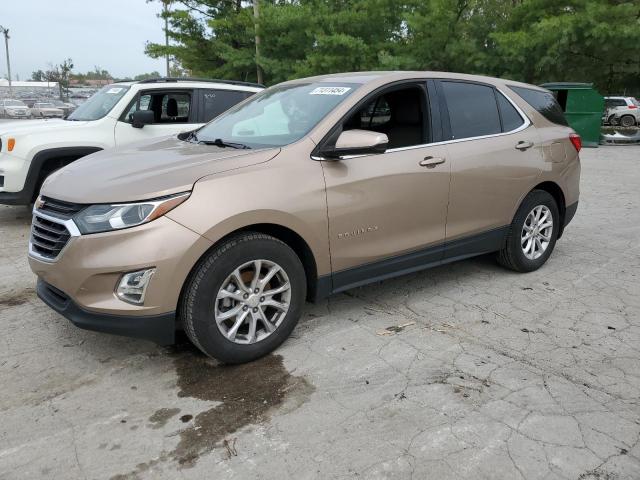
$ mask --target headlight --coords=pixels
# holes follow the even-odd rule
[[[92,205],[77,213],[73,218],[80,232],[84,234],[95,233],[127,228],[147,223],[165,214],[186,200],[191,193],[188,192],[141,202],[132,203]]]

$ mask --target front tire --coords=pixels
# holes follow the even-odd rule
[[[232,237],[206,254],[196,267],[183,293],[180,313],[187,336],[204,353],[222,362],[231,364],[249,362],[270,353],[286,340],[299,320],[306,295],[306,278],[304,268],[296,253],[287,245],[274,237],[259,233],[248,232]]]
[[[509,228],[503,249],[498,252],[498,262],[505,267],[518,272],[530,272],[538,269],[546,262],[554,249],[560,227],[559,212],[555,199],[548,192],[540,190],[533,190],[523,200]]]

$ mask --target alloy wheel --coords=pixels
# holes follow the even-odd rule
[[[553,232],[553,217],[550,209],[544,205],[538,205],[531,210],[527,216],[524,223],[521,234],[521,244],[522,250],[526,258],[530,260],[536,260],[545,253],[551,241]]]
[[[282,267],[274,262],[262,259],[256,259],[239,266],[224,280],[216,296],[215,303],[215,319],[218,329],[229,341],[240,344],[252,344],[263,340],[271,335],[280,325],[288,312],[291,300],[291,287],[288,275]]]

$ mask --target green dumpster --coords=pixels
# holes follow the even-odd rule
[[[556,82],[554,83],[546,83],[540,86],[548,89],[553,93],[564,112],[569,124],[581,137],[583,146],[590,147],[597,147],[600,139],[600,131],[604,106],[604,97],[593,87],[592,83]]]

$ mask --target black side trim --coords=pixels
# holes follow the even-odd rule
[[[560,239],[563,235],[564,231],[566,227],[571,221],[575,215],[578,207],[578,202],[577,202],[565,207],[564,217],[562,220],[562,224],[557,238]]]
[[[336,293],[367,284],[449,263],[471,257],[497,251],[503,248],[505,240],[509,227],[505,226],[485,232],[405,254],[374,262],[350,269],[335,272],[332,276],[332,286],[331,293]],[[321,291],[326,292],[326,277],[322,277],[325,288]],[[317,298],[320,298],[321,289],[319,287]]]
[[[566,206],[564,219],[564,223],[563,227],[565,227],[571,222],[575,215],[578,207],[578,201],[576,201],[576,202],[570,205]]]
[[[69,320],[77,327],[88,330],[150,340],[162,345],[169,345],[175,343],[175,331],[176,327],[175,312],[170,312],[165,314],[148,316],[126,316],[103,314],[86,311],[79,306],[67,295],[39,278],[36,289],[38,297],[51,308]]]
[[[317,280],[315,294],[310,300],[314,303],[316,303],[325,298],[331,295],[332,291],[332,274],[320,276]]]
[[[97,147],[64,147],[60,148],[49,149],[39,152],[32,158],[22,191],[16,192],[0,192],[0,204],[15,205],[29,205],[37,192],[36,190],[43,179],[41,177],[41,172],[45,163],[49,160],[59,158],[71,157],[75,159],[94,153],[103,149]]]

